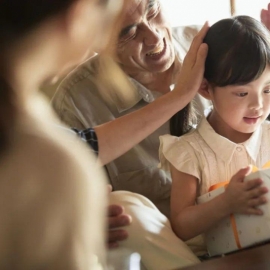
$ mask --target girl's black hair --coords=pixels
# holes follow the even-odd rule
[[[222,87],[229,85],[241,85],[246,84],[260,77],[267,65],[270,65],[270,36],[268,30],[258,21],[248,16],[237,16],[237,17],[221,20],[211,26],[204,40],[204,41],[208,46],[208,53],[205,64],[205,71],[204,76],[210,85]],[[183,118],[190,119],[190,114],[187,115],[186,107],[170,119],[170,133],[175,136],[180,136],[186,133],[187,128],[183,123]],[[186,122],[190,122],[188,119]]]
[[[9,77],[7,73],[9,65],[5,52],[8,52],[9,48],[13,46],[30,31],[34,29],[45,20],[67,9],[75,0],[0,0],[0,154],[8,146],[10,134],[15,122],[17,113],[15,92],[12,88],[10,83],[7,78]]]
[[[262,24],[253,18],[246,16],[240,16],[230,19],[225,19],[218,22],[211,27],[204,40],[204,42],[208,44],[209,50],[205,65],[205,72],[204,77],[213,85],[222,87],[229,85],[243,85],[257,79],[263,72],[267,64],[270,64],[270,53],[269,32]]]
[[[183,109],[175,114],[175,115],[171,117],[170,122],[170,134],[179,137],[187,133],[191,128],[193,123],[194,124],[196,121],[196,115],[194,106],[192,102],[188,104],[183,108]]]

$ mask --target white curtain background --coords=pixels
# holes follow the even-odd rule
[[[173,26],[186,25],[199,24],[203,24],[207,19],[211,24],[223,18],[231,16],[230,0],[160,0],[163,6],[172,25]],[[267,5],[270,1],[270,0],[235,0],[235,15],[248,15],[260,20],[260,12],[262,8],[267,8]]]

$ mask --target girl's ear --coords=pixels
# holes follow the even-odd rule
[[[210,93],[211,87],[207,80],[204,78],[198,91],[200,95],[209,100],[213,100],[211,99],[211,95]]]

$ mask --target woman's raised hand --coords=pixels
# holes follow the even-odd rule
[[[179,93],[181,96],[186,95],[188,99],[192,99],[195,95],[200,87],[203,79],[204,71],[205,60],[207,55],[208,49],[208,45],[202,42],[209,28],[207,21],[202,28],[194,38],[190,48],[185,58],[175,87],[174,92]]]

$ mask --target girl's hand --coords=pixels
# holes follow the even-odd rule
[[[267,188],[262,186],[263,181],[260,179],[255,179],[248,181],[244,182],[244,177],[249,174],[251,170],[250,166],[242,169],[237,172],[232,178],[224,194],[226,202],[229,208],[230,213],[237,213],[246,214],[261,215],[263,214],[262,210],[256,208],[259,206],[266,203],[267,201],[264,194],[268,192]]]

